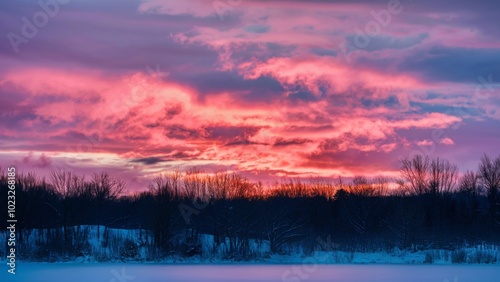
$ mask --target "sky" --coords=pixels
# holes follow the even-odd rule
[[[419,154],[448,159],[459,166],[460,171],[475,170],[482,154],[498,156],[500,152],[500,30],[500,1],[446,1],[290,0],[274,1],[252,0],[37,0],[0,1],[0,167],[16,166],[19,172],[33,171],[42,176],[53,170],[64,169],[86,174],[104,170],[127,181],[131,189],[142,190],[157,173],[173,170],[187,170],[194,167],[210,172],[225,170],[239,173],[253,180],[272,181],[286,177],[307,177],[397,176],[399,159]]]

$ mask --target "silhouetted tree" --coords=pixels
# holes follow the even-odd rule
[[[106,216],[102,211],[103,209],[103,205],[107,202],[112,201],[117,199],[119,195],[123,192],[126,186],[124,181],[111,177],[107,172],[103,172],[99,173],[94,173],[90,182],[90,194],[93,199],[93,203],[95,204],[97,214],[96,218],[100,221],[98,225],[102,225],[103,221]],[[97,229],[97,236],[100,240],[100,226]]]
[[[74,199],[85,192],[86,185],[83,176],[79,176],[70,171],[63,170],[51,171],[51,183],[55,190],[61,197],[61,210],[59,210],[55,207],[51,207],[56,210],[57,214],[61,215],[64,240],[64,252],[72,246],[72,239],[70,231],[68,227],[74,225],[74,219],[77,213],[83,211],[77,211],[77,207],[74,203]]]
[[[276,206],[271,203],[267,203],[265,211],[262,215],[261,223],[262,221],[265,225],[264,234],[265,238],[270,241],[270,249],[272,253],[278,252],[283,245],[305,236],[304,231],[304,227],[306,224],[304,218],[291,216],[292,210],[286,206]]]
[[[490,157],[485,154],[481,159],[479,166],[478,171],[482,185],[486,188],[489,205],[490,215],[494,221],[498,224],[500,224],[500,220],[497,218],[500,214],[499,190],[500,188],[500,156],[495,159]]]
[[[460,179],[459,186],[459,191],[472,195],[474,197],[478,196],[480,191],[479,182],[480,175],[479,177],[479,175],[472,171],[467,170],[464,174]]]
[[[168,249],[171,232],[170,228],[172,209],[172,195],[179,195],[179,174],[175,173],[173,174],[161,174],[154,179],[152,184],[150,184],[149,189],[153,196],[154,200],[154,206],[152,207],[154,216],[154,242],[157,248],[163,252]]]
[[[458,176],[458,167],[452,164],[447,160],[443,160],[438,158],[432,160],[429,167],[429,191],[431,194],[448,193],[452,192],[456,184]]]
[[[416,155],[411,159],[405,158],[400,161],[401,163],[400,172],[402,176],[407,182],[407,187],[412,194],[420,195],[424,194],[428,192],[428,174],[430,165],[430,161],[429,157],[420,155]]]
[[[98,233],[101,246],[108,247],[116,244],[115,240],[108,240],[108,228],[132,228],[141,230],[135,242],[122,243],[128,246],[148,246],[150,255],[162,256],[175,252],[184,255],[201,254],[201,234],[214,235],[214,252],[224,249],[227,256],[236,259],[250,258],[251,242],[268,242],[271,252],[285,251],[284,246],[300,248],[306,252],[313,250],[317,238],[333,237],[337,246],[350,251],[397,247],[416,250],[430,248],[458,248],[465,242],[472,244],[485,243],[500,243],[497,230],[491,228],[492,219],[499,222],[500,157],[492,158],[485,155],[479,164],[477,174],[469,170],[461,177],[456,190],[458,167],[445,160],[419,156],[401,161],[401,179],[397,180],[401,189],[388,189],[392,180],[383,177],[369,178],[356,175],[349,184],[316,178],[303,181],[299,178],[284,179],[266,188],[260,183],[255,183],[236,173],[222,172],[211,174],[195,169],[185,172],[176,172],[161,174],[153,180],[147,191],[128,196],[123,195],[124,183],[106,173],[93,174],[89,179],[66,170],[52,171],[49,183],[32,173],[17,174],[16,188],[20,249],[32,244],[33,238],[38,249],[33,253],[19,253],[29,257],[35,253],[40,258],[50,258],[54,253],[74,258],[88,250],[88,224],[105,226],[104,233]],[[6,195],[8,188],[5,170],[0,170],[0,193]],[[190,222],[185,221],[180,208],[184,204],[191,213]],[[0,227],[5,228],[6,214],[0,215]],[[0,204],[5,204],[5,197],[0,197]],[[218,248],[224,243],[226,248]]]

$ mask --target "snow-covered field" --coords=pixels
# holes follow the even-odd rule
[[[0,274],[0,281],[41,282],[87,282],[91,281],[114,282],[152,282],[169,281],[173,282],[182,281],[188,282],[235,281],[281,281],[286,282],[313,281],[366,282],[370,281],[401,282],[498,282],[500,278],[500,266],[496,265],[317,265],[311,264],[303,265],[169,265],[147,264],[103,264],[35,263],[22,263],[18,265],[16,276],[8,273],[5,268]]]
[[[311,252],[306,252],[301,248],[288,248],[281,254],[271,254],[269,241],[263,240],[255,240],[249,239],[249,250],[255,257],[245,260],[250,263],[273,264],[300,264],[306,261],[324,264],[450,264],[458,263],[479,264],[500,264],[500,246],[484,244],[464,247],[454,251],[449,250],[435,249],[413,251],[396,249],[388,250],[379,250],[371,252],[351,252],[339,250],[325,251],[321,249]],[[94,263],[101,262],[154,262],[174,264],[179,263],[230,263],[236,260],[225,255],[230,247],[228,237],[214,249],[214,235],[200,234],[198,243],[201,247],[201,253],[193,256],[183,256],[175,255],[154,260],[149,254],[147,245],[141,245],[140,242],[151,241],[153,236],[147,231],[134,229],[113,229],[100,226],[100,241],[97,235],[97,226],[85,226],[68,227],[75,234],[86,234],[88,247],[76,257],[63,258],[55,256],[52,262]],[[39,249],[37,242],[47,237],[42,231],[35,229],[30,233],[29,244],[23,246],[25,253],[36,254]],[[137,253],[132,257],[122,257],[125,241],[130,241],[137,245]],[[6,249],[0,249],[0,263],[6,262]],[[4,231],[0,233],[0,244],[4,244],[8,232]],[[45,258],[27,257],[23,258],[32,261],[49,261]],[[109,243],[104,247],[104,233],[109,239]]]

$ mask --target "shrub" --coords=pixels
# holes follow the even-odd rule
[[[123,247],[120,254],[122,259],[134,259],[138,257],[138,248],[134,241],[130,239],[126,239],[124,242]]]
[[[431,252],[427,252],[425,255],[425,259],[423,263],[428,264],[432,264],[434,261],[434,254]]]
[[[483,251],[476,251],[471,257],[469,262],[472,263],[476,263],[480,264],[481,263],[487,263],[487,264],[491,263],[495,263],[498,261],[497,260],[496,256],[489,252]]]
[[[456,250],[458,251],[453,251],[452,256],[452,263],[466,263],[467,261],[467,253],[463,250]]]

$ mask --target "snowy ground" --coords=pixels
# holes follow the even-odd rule
[[[498,282],[500,275],[500,266],[496,265],[317,265],[311,264],[303,265],[169,265],[147,264],[80,264],[58,263],[53,264],[45,263],[22,263],[18,266],[16,275],[8,274],[5,267],[0,274],[0,281],[12,281],[29,282],[33,281],[48,282],[99,282],[155,282],[166,281],[177,282],[184,281],[195,282],[199,281],[208,282],[215,281],[219,282],[230,281],[281,281],[285,282],[318,281],[366,282],[370,281],[399,282]]]
[[[437,264],[467,263],[472,264],[500,264],[500,246],[486,244],[464,247],[456,251],[434,249],[411,252],[407,250],[394,249],[390,250],[382,250],[371,252],[348,252],[339,250],[325,251],[321,249],[313,252],[305,252],[300,248],[287,248],[282,255],[270,254],[269,240],[249,240],[249,249],[253,256],[248,262],[267,264],[300,264],[304,261],[312,261],[323,264],[420,264],[424,263]],[[55,261],[69,261],[79,263],[114,262],[143,262],[151,260],[146,246],[138,247],[137,254],[134,258],[128,258],[124,260],[120,255],[124,248],[123,243],[127,240],[134,242],[139,246],[139,242],[151,241],[151,234],[144,230],[126,229],[116,229],[100,227],[101,240],[98,240],[97,231],[98,226],[77,226],[72,227],[74,234],[87,234],[89,247],[81,256],[64,259],[56,256]],[[214,251],[214,235],[201,234],[199,240],[201,247],[201,254],[192,257],[180,256],[173,256],[164,258],[157,262],[174,264],[179,263],[232,263],[234,259],[228,258],[226,254],[229,248],[229,241],[226,237],[226,243],[220,243]],[[36,229],[31,232],[28,246],[23,246],[25,253],[37,253],[37,247],[36,241],[44,238],[43,233]],[[0,263],[6,262],[6,249],[0,249]],[[7,231],[2,231],[0,235],[0,244],[5,245]],[[109,240],[107,247],[103,247],[104,233],[108,234]],[[453,258],[459,252],[463,253],[463,258],[459,260]],[[37,261],[35,257],[30,261]]]

